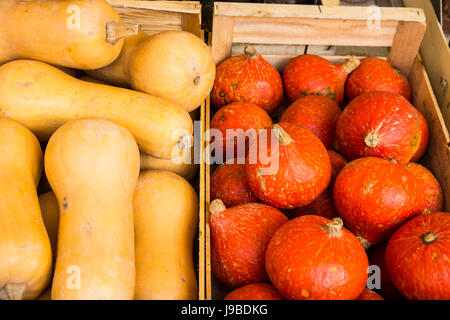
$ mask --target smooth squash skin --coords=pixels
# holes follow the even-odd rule
[[[198,108],[210,93],[214,82],[216,69],[210,48],[200,38],[189,32],[178,30],[160,32],[150,36],[141,33],[125,40],[123,49],[117,60],[105,67],[98,70],[86,71],[92,76],[108,83],[121,86],[127,86],[139,91],[143,92],[175,102],[190,112]]]
[[[45,166],[48,179],[58,200],[60,217],[56,263],[52,286],[52,300],[78,299],[133,299],[135,287],[135,263],[133,221],[133,194],[139,174],[139,152],[138,147],[131,133],[123,127],[102,119],[81,119],[66,123],[56,131],[49,141],[45,155]]]
[[[141,153],[140,157],[141,159],[141,170],[167,170],[175,173],[181,176],[187,180],[192,181],[198,171],[199,165],[195,164],[194,151],[194,145],[189,149],[183,150],[181,154],[177,157],[170,159],[160,159],[144,153]]]
[[[94,69],[103,67],[114,61],[119,54],[123,45],[123,38],[130,36],[138,32],[138,26],[121,24],[119,16],[111,6],[104,0],[57,0],[35,1],[4,0],[0,2],[0,64],[15,59],[30,59],[39,60],[62,66],[79,69]]]
[[[59,221],[59,205],[54,193],[50,191],[43,194],[39,195],[39,202],[43,220],[46,230],[48,234],[52,249],[53,255],[57,254],[56,253],[57,245],[57,241]]]
[[[197,281],[193,261],[193,244],[198,218],[198,198],[193,188],[186,180],[172,172],[161,170],[150,170],[141,173],[134,195],[135,230],[136,252],[136,290],[135,299],[151,300],[156,299],[168,300],[177,299],[197,299]]]
[[[38,140],[30,131],[15,121],[0,117],[0,299],[32,299],[37,297],[46,287],[51,277],[52,255],[50,243],[42,218],[36,189],[42,169],[42,152]]]
[[[76,79],[49,65],[38,61],[26,60],[15,60],[0,67],[0,116],[5,116],[20,122],[34,133],[42,140],[47,140],[54,131],[67,121],[82,118],[105,118],[125,127],[133,134],[143,151],[158,158],[169,159],[176,155],[185,145],[184,141],[190,141],[193,131],[193,122],[186,110],[172,102],[146,94],[131,90],[87,82]]]

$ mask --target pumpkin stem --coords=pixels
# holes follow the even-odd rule
[[[359,235],[357,235],[357,238],[360,242],[364,249],[364,250],[368,250],[371,246],[372,245],[370,241]]]
[[[244,48],[244,52],[248,58],[252,58],[256,56],[257,56],[257,52],[255,48],[251,46],[247,46]]]
[[[357,68],[360,64],[360,59],[354,56],[348,56],[346,62],[345,61],[342,65],[343,70],[348,74],[350,73]]]
[[[213,214],[214,214],[222,212],[226,210],[226,206],[225,205],[221,199],[214,199],[210,204],[210,213]]]
[[[197,86],[200,82],[200,76],[196,76],[193,81],[194,85],[196,85]]]
[[[283,145],[287,145],[294,141],[293,140],[289,135],[282,127],[277,124],[276,123],[273,127],[274,133],[276,134],[279,144]]]
[[[113,45],[117,43],[119,40],[130,37],[134,35],[139,34],[138,33],[140,29],[140,25],[139,24],[135,24],[129,23],[119,24],[115,21],[111,21],[106,23],[106,42]]]
[[[342,232],[343,222],[341,218],[337,217],[336,217],[332,219],[332,222],[326,224],[324,228],[325,228],[325,230],[330,236],[335,237],[340,237],[342,236]]]
[[[0,289],[0,299],[3,300],[22,300],[23,296],[26,286],[25,284],[17,284],[7,283],[1,288]]]
[[[432,232],[427,232],[426,234],[422,234],[420,237],[421,240],[423,244],[428,245],[434,242],[437,238],[436,234]]]
[[[379,135],[377,133],[373,132],[369,132],[365,137],[364,141],[368,147],[372,147],[372,148],[376,147],[379,143],[381,139]]]

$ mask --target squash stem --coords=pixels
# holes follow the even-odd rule
[[[244,48],[244,52],[245,54],[248,58],[252,58],[256,56],[257,56],[257,52],[255,48],[251,46],[247,46]]]
[[[139,34],[138,33],[140,29],[140,25],[139,24],[135,24],[129,23],[130,24],[123,23],[125,24],[119,24],[115,21],[111,21],[106,23],[106,39],[107,43],[114,45],[120,40],[126,38],[130,37],[134,35]]]
[[[360,64],[360,59],[354,56],[349,56],[346,61],[342,65],[343,70],[348,74],[350,73],[357,68]]]
[[[276,123],[273,127],[273,129],[278,139],[279,144],[283,145],[287,145],[294,141],[293,140],[289,135],[282,127],[277,124]]]
[[[428,245],[434,242],[437,238],[436,234],[432,232],[427,232],[426,234],[422,234],[420,237],[421,240],[423,244]]]
[[[226,206],[225,205],[221,199],[214,199],[210,204],[210,213],[213,214],[214,214],[222,212],[226,210]]]
[[[359,235],[357,235],[357,238],[360,242],[364,249],[364,250],[368,250],[371,246],[372,245],[370,241]]]
[[[341,218],[337,217],[332,219],[332,222],[326,224],[324,228],[325,228],[325,230],[330,236],[335,237],[340,237],[342,236],[342,232],[343,222]]]
[[[369,147],[373,147],[372,148],[376,147],[379,143],[381,139],[379,135],[377,133],[373,132],[369,132],[365,137],[364,142],[365,140],[365,144]]]

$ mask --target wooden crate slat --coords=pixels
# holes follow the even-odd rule
[[[389,55],[388,60],[404,74],[409,75],[415,59],[419,50],[426,28],[426,24],[423,22],[418,22],[400,21],[398,25],[397,29]]]
[[[374,13],[366,7],[347,7],[344,8],[337,6],[289,5],[277,4],[262,4],[234,3],[216,2],[214,8],[214,14],[218,16],[237,16],[260,17],[300,18],[338,19],[351,20],[366,20],[372,18]],[[425,22],[425,17],[423,11],[413,8],[402,8],[380,7],[380,20],[411,21],[418,21]]]
[[[233,38],[234,21],[234,17],[224,17],[218,16],[213,18],[213,28],[211,44],[212,48],[212,52],[216,65],[222,61],[227,57],[231,55]]]
[[[445,210],[450,212],[450,147],[450,136],[445,124],[442,114],[435,97],[433,93],[432,87],[425,69],[419,58],[417,58],[414,64],[411,72],[409,78],[412,87],[413,97],[413,104],[423,115],[426,119],[430,130],[430,140],[427,152],[421,161],[432,171],[440,183],[444,191],[445,201]]]
[[[120,15],[122,21],[126,23],[139,23],[142,31],[150,35],[159,32],[169,30],[183,30],[191,32],[201,37],[201,5],[197,2],[157,1],[140,1],[118,0],[107,0]]]
[[[234,17],[235,25],[234,23],[233,43],[248,43],[252,41],[256,43],[277,44],[320,45],[351,46],[391,46],[397,29],[398,21],[381,21],[379,29],[371,29],[365,20],[342,20],[324,19],[304,18],[300,19],[296,18],[269,18],[247,17]]]

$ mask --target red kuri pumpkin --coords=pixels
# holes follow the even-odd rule
[[[416,179],[418,179],[421,191],[425,196],[425,202],[423,210],[425,212],[433,212],[442,211],[444,206],[444,197],[442,189],[439,183],[432,173],[427,169],[421,165],[412,162],[405,165],[406,169],[413,174]]]
[[[388,243],[386,251],[386,263],[388,271],[393,282],[397,289],[408,299],[431,300],[435,299],[446,300],[450,299],[450,220],[450,213],[442,212],[435,212],[428,214],[423,214],[409,221],[397,230],[392,236]]]
[[[286,213],[290,217],[297,217],[305,215],[318,215],[326,218],[331,219],[339,215],[338,214],[334,206],[334,202],[333,200],[332,193],[328,190],[321,194],[314,200],[310,203],[308,205],[290,210]]]
[[[384,240],[400,225],[415,215],[419,214],[424,202],[423,194],[415,177],[402,166],[383,159],[372,157],[368,157],[355,160],[349,163],[342,169],[335,182],[333,193],[336,208],[350,230],[368,241],[367,246],[379,243]]]
[[[236,101],[241,101],[255,104],[264,109],[267,113],[272,114],[277,110],[281,103],[283,98],[283,87],[281,77],[277,70],[270,64],[252,47],[247,46],[244,50],[244,54],[233,56],[225,60],[217,66],[216,76],[211,97],[213,105],[218,108]]]
[[[323,217],[312,215],[308,215],[293,219],[279,228],[274,234],[267,247],[266,256],[266,269],[270,279],[281,295],[288,299],[331,299],[335,300],[346,299],[356,299],[366,286],[368,261],[365,251],[356,237],[350,232],[344,228],[340,218],[336,218],[332,221]]]
[[[265,283],[253,283],[255,284],[250,284],[239,288],[234,290],[227,295],[223,300],[285,300],[272,285]]]
[[[342,105],[344,94],[344,90],[347,74],[359,65],[359,60],[353,59],[342,65],[332,63],[325,59],[319,56],[310,54],[305,54],[296,57],[290,61],[285,68],[283,74],[283,80],[285,91],[290,101],[293,102],[302,96],[313,95],[320,95],[329,97],[336,101],[340,105]]]
[[[245,165],[238,162],[238,159],[232,159],[216,168],[216,169],[211,176],[210,185],[211,199],[218,199],[222,200],[226,207],[232,207],[240,204],[260,202],[259,200],[251,191],[246,180],[245,171]]]
[[[319,138],[328,150],[335,147],[335,142],[336,124],[341,111],[336,101],[326,96],[314,95],[299,97],[293,104],[292,103],[283,114],[280,120],[282,122],[288,122],[296,124],[306,128],[310,130],[319,137]]]
[[[421,138],[418,150],[416,152],[413,156],[410,161],[412,162],[416,162],[417,161],[423,156],[427,149],[429,141],[429,130],[428,125],[425,118],[423,116],[418,110],[416,110],[418,115],[419,120],[421,129]]]
[[[327,150],[331,165],[331,179],[330,183],[331,191],[334,184],[336,178],[340,172],[345,166],[348,162],[343,156],[336,152],[331,150]]]
[[[231,208],[226,209],[222,201],[215,199],[210,206],[210,215],[209,220],[211,231],[211,263],[214,274],[221,282],[230,287],[238,287],[252,283],[261,282],[265,282],[268,280],[264,265],[264,260],[266,248],[269,241],[273,234],[280,226],[288,221],[287,217],[283,213],[276,209],[265,204],[251,203],[239,205]]]
[[[402,95],[408,100],[411,100],[411,88],[409,83],[405,76],[395,69],[388,61],[375,57],[367,57],[369,58],[362,59],[360,65],[352,72],[348,76],[345,88],[345,93],[347,101],[350,101],[363,93],[370,92],[381,91],[395,93]]]
[[[355,299],[358,300],[384,300],[384,298],[382,297],[377,293],[376,292],[369,289],[365,288],[361,294]]]
[[[265,137],[258,135],[258,143],[253,143],[250,148],[246,163],[246,173],[247,181],[251,189],[259,199],[268,204],[279,208],[290,209],[306,205],[314,200],[325,190],[329,183],[331,175],[331,167],[329,157],[325,148],[320,139],[309,130],[290,123],[282,122],[273,126]],[[267,159],[262,158],[267,154]],[[263,150],[265,146],[268,150]]]
[[[350,160],[367,156],[372,156],[394,161],[400,164],[406,164],[418,150],[421,139],[421,129],[417,111],[405,98],[400,95],[386,92],[373,92],[369,93],[365,93],[352,100],[339,117],[336,130],[336,135],[339,151]]]
[[[223,159],[227,160],[234,157],[245,157],[249,142],[256,137],[260,129],[268,129],[272,127],[273,123],[269,115],[261,108],[253,104],[245,102],[234,102],[219,109],[214,115],[211,121],[210,129],[216,129],[221,132],[223,139]]]

